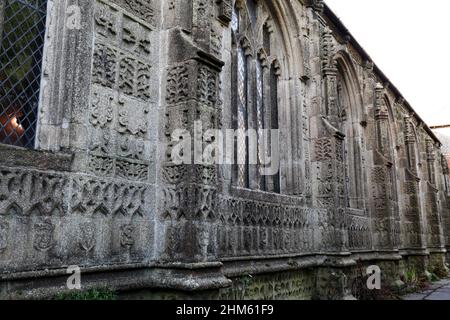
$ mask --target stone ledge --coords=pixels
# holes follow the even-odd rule
[[[425,248],[420,248],[422,249],[416,248],[418,249],[402,249],[400,250],[400,254],[402,257],[409,256],[429,256],[429,251]]]
[[[176,290],[182,292],[189,292],[211,290],[217,290],[231,286],[232,282],[228,279],[218,269],[200,270],[163,269],[152,267],[140,267],[138,266],[134,269],[115,270],[113,269],[94,272],[93,269],[88,272],[81,274],[81,282],[83,291],[96,288],[104,288],[107,284],[107,289],[121,292],[148,289]],[[53,270],[53,275],[41,276],[33,278],[29,278],[24,277],[20,279],[0,281],[0,299],[53,299],[57,294],[72,293],[66,286],[67,281],[70,274],[65,274],[65,270],[60,269],[59,272]]]
[[[330,254],[318,254],[316,255],[307,255],[288,258],[284,257],[266,257],[266,259],[261,259],[257,261],[250,259],[246,260],[224,261],[224,266],[222,270],[227,277],[236,277],[248,274],[256,275],[261,274],[291,271],[296,271],[309,268],[329,267],[342,268],[350,267],[356,265],[356,261],[351,257],[346,254],[338,254],[334,255]]]
[[[0,166],[15,167],[24,167],[28,169],[34,169],[48,171],[70,172],[72,168],[73,155],[65,153],[53,153],[45,151],[33,150],[12,146],[0,144]]]

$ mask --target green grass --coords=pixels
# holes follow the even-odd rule
[[[411,268],[405,272],[405,279],[406,284],[411,285],[413,285],[417,284],[418,280],[419,280],[415,269]]]
[[[116,292],[105,288],[101,288],[99,289],[91,289],[87,291],[75,291],[70,293],[66,293],[58,294],[55,298],[55,300],[116,300],[117,296]]]

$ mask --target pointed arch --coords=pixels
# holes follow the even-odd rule
[[[346,52],[341,51],[336,54],[335,59],[338,72],[337,76],[338,94],[338,116],[340,119],[341,130],[345,135],[344,151],[345,171],[346,180],[345,183],[345,202],[348,207],[354,209],[365,209],[365,192],[363,183],[364,179],[362,156],[363,151],[362,140],[363,134],[361,125],[363,117],[363,103],[361,89],[356,71],[352,61]]]
[[[412,122],[411,117],[406,117],[404,121],[405,121],[405,128],[404,133],[406,145],[407,169],[417,177],[419,172],[418,168],[420,160],[419,139],[418,133],[415,126]]]
[[[398,165],[396,160],[398,156],[396,152],[396,141],[398,141],[398,132],[393,110],[392,104],[388,96],[385,94],[383,98],[383,105],[385,106],[386,110],[387,121],[385,154],[389,163],[387,164],[390,175],[388,178],[390,178],[391,189],[391,193],[392,201],[396,202],[395,206],[398,211],[398,192],[399,188],[397,184],[398,180],[398,174],[397,169]]]
[[[277,175],[267,176],[259,170],[263,165],[254,166],[239,164],[233,166],[231,179],[232,185],[242,188],[279,193],[300,194],[301,184],[307,184],[302,178],[302,162],[304,140],[302,136],[302,117],[293,115],[302,113],[301,79],[297,76],[303,73],[303,61],[301,44],[302,38],[297,36],[302,32],[292,3],[287,0],[274,1],[266,0],[236,0],[231,25],[231,91],[230,98],[232,114],[229,118],[234,129],[279,129],[278,145],[286,146],[280,156],[280,169]],[[237,163],[249,161],[248,138],[242,139],[237,138],[234,142],[234,148],[238,154],[234,156]],[[268,157],[264,160],[271,159],[271,146],[272,134],[263,137],[258,134],[258,140],[264,140],[264,145],[260,149]]]
[[[359,123],[363,120],[363,102],[361,86],[359,82],[358,77],[355,66],[347,52],[343,51],[340,51],[336,54],[335,59],[338,69],[338,73],[347,91],[347,95],[349,100],[349,110],[351,113],[353,119]]]
[[[234,6],[231,26],[232,36],[232,97],[233,125],[235,129],[243,130],[254,129],[278,129],[286,126],[280,126],[279,122],[290,112],[279,108],[290,98],[280,96],[280,92],[288,92],[287,88],[281,89],[282,84],[280,79],[284,70],[290,70],[287,64],[291,55],[290,44],[290,37],[286,36],[288,28],[284,24],[286,15],[279,15],[284,10],[279,2],[275,4],[271,1],[238,0]],[[254,169],[247,163],[250,159],[248,153],[250,151],[248,138],[238,138],[235,144],[237,166],[234,171],[233,178],[237,186],[245,188],[276,192],[280,190],[280,178],[276,175],[268,178],[261,170],[265,163],[262,154],[269,157],[267,136],[263,137],[258,133],[258,163]]]

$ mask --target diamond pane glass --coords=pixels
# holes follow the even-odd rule
[[[9,144],[29,148],[34,148],[37,119],[37,115],[42,67],[42,59],[44,43],[47,0],[5,0],[0,3],[0,143]]]
[[[264,160],[265,155],[264,144],[264,135],[262,130],[265,126],[264,119],[264,90],[263,69],[261,61],[258,58],[256,66],[256,85],[257,89],[256,104],[256,111],[258,131],[258,141],[257,145],[258,149],[258,156],[259,168],[265,163],[265,158]],[[264,176],[261,176],[260,185],[261,189],[265,189],[265,181]]]
[[[231,26],[233,31],[236,33],[238,32],[239,28],[239,12],[237,8],[235,7],[233,8],[232,17]]]
[[[238,118],[238,129],[247,131],[247,59],[244,50],[239,47],[238,54]],[[248,183],[247,170],[247,149],[246,138],[241,135],[238,138],[237,148],[238,166],[238,186],[243,187],[247,187]]]

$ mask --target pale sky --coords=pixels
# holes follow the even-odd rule
[[[378,66],[401,92],[405,98],[428,125],[450,124],[450,100],[447,94],[450,93],[450,0],[326,0],[325,1],[341,20]]]

